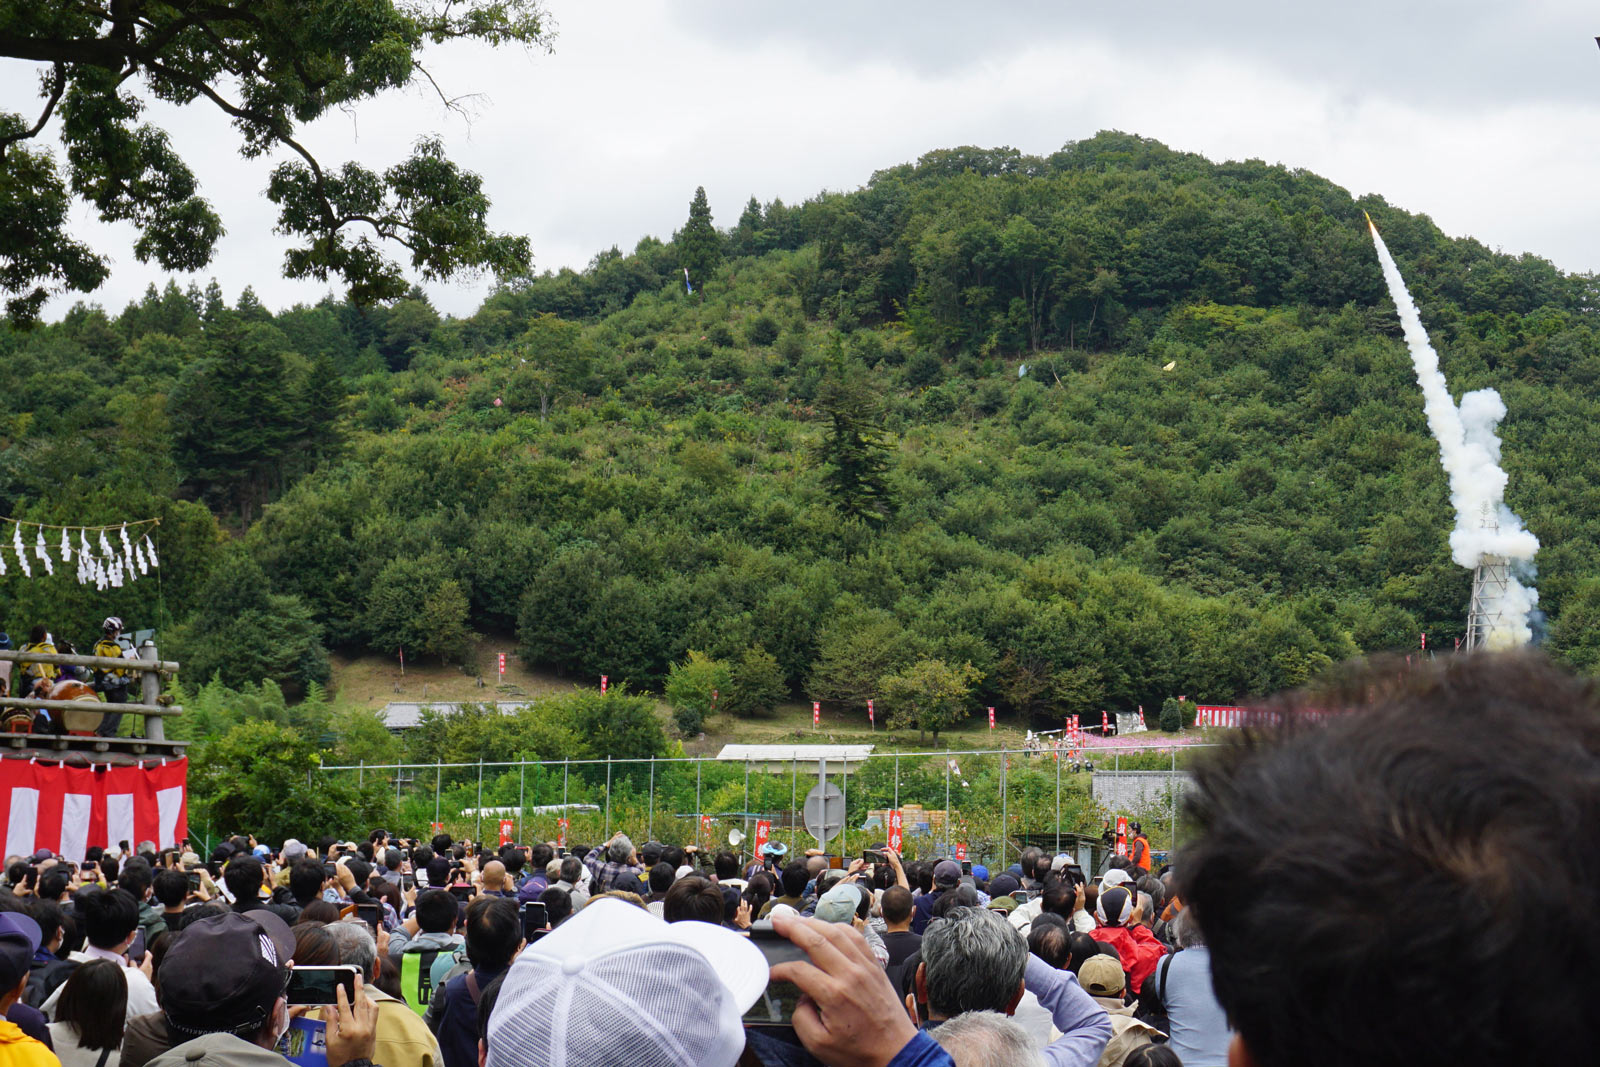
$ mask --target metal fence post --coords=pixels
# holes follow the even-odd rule
[[[525,761],[519,761],[519,800],[517,820],[517,837],[519,845],[523,839],[523,819],[525,807]]]
[[[1058,856],[1061,852],[1060,804],[1061,788],[1061,753],[1057,747],[1056,754],[1055,813],[1056,846],[1055,851]]]
[[[1008,832],[1008,802],[1007,779],[1009,760],[1009,750],[1002,750],[1002,764],[1000,780],[1000,787],[1002,806],[1002,818],[1000,840],[1000,855],[999,868],[1005,868],[1005,855]]]
[[[701,830],[702,820],[701,803],[702,767],[701,757],[696,757],[696,811],[694,828],[695,842],[698,846],[702,837]]]
[[[364,787],[364,758],[360,760],[360,764],[358,770],[358,789]]]
[[[792,756],[791,765],[791,804],[789,826],[791,845],[796,845],[797,841],[794,841],[797,809],[797,784],[798,780],[797,767],[797,757]]]
[[[478,780],[478,793],[476,813],[477,823],[474,836],[475,843],[481,845],[482,801],[483,777],[483,762],[481,756],[478,762],[479,775]]]
[[[403,770],[404,764],[396,764],[396,822],[398,825],[401,803],[401,790]]]
[[[652,754],[650,758],[649,771],[649,785],[647,831],[647,840],[654,841],[653,828],[654,784],[654,766],[655,758]]]
[[[608,754],[606,761],[606,796],[605,819],[605,836],[609,841],[610,833],[612,776],[612,760]]]
[[[1176,815],[1177,798],[1176,765],[1176,748],[1174,747],[1171,752],[1172,764],[1169,776],[1170,826],[1170,840],[1169,853],[1175,853],[1177,845],[1177,833],[1178,827]],[[1172,858],[1169,854],[1169,863]]]
[[[900,770],[900,757],[897,752],[895,756],[894,773],[894,781],[893,785],[894,791],[894,809],[899,810],[899,801],[898,794]]]
[[[946,798],[944,828],[944,850],[947,855],[949,851],[950,827],[950,811],[951,775],[951,759],[946,753]]]
[[[848,754],[842,760],[841,774],[842,784],[843,813],[841,823],[841,836],[840,855],[848,858],[848,825],[849,821],[848,810],[848,780],[850,771]]]
[[[436,780],[435,803],[435,832],[438,832],[438,828],[440,823],[440,804],[442,773],[442,762],[436,759]]]
[[[744,800],[742,818],[743,832],[747,838],[749,834],[749,821],[750,803],[749,796],[750,764],[746,759],[744,770]]]

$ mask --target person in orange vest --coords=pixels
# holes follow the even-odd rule
[[[1148,839],[1143,833],[1139,822],[1130,822],[1129,827],[1132,832],[1133,836],[1129,846],[1129,856],[1133,863],[1148,874],[1152,869],[1152,858],[1150,846]]]

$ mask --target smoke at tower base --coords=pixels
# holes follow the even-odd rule
[[[1496,389],[1482,389],[1464,394],[1459,406],[1453,402],[1435,352],[1402,276],[1370,217],[1368,222],[1389,291],[1396,306],[1424,400],[1427,423],[1439,446],[1442,464],[1447,475],[1456,522],[1450,538],[1453,559],[1465,568],[1475,568],[1484,556],[1500,556],[1529,574],[1540,543],[1503,501],[1507,478],[1500,466],[1501,443],[1496,430],[1507,411]],[[1532,636],[1529,618],[1537,603],[1537,591],[1513,577],[1501,605],[1505,615],[1492,637],[1492,646],[1511,647],[1527,644]],[[1499,527],[1485,526],[1486,516]]]

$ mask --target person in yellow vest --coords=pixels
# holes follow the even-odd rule
[[[25,695],[31,693],[38,681],[52,682],[59,676],[60,670],[54,663],[19,660],[18,666],[22,682],[17,686],[18,694]],[[32,652],[47,654],[56,654],[57,650],[46,626],[41,624],[33,627],[30,632],[29,639],[18,651],[23,653]]]
[[[96,668],[94,676],[96,688],[107,703],[127,703],[129,683],[129,672],[121,668],[107,669]],[[124,650],[118,639],[124,626],[120,617],[108,617],[103,621],[102,628],[103,632],[93,651],[94,656],[120,659],[124,657]],[[106,712],[96,732],[98,736],[115,737],[119,732],[122,716],[121,712]]]

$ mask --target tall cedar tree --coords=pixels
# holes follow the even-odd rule
[[[712,217],[704,188],[698,186],[690,206],[688,221],[676,239],[681,265],[689,271],[689,276],[696,287],[700,287],[723,258],[722,238],[713,226]]]
[[[862,368],[837,364],[818,390],[818,404],[830,421],[822,443],[821,454],[824,464],[823,483],[836,509],[845,516],[878,528],[893,514],[893,505],[886,479],[889,447],[884,439],[882,407]]]

